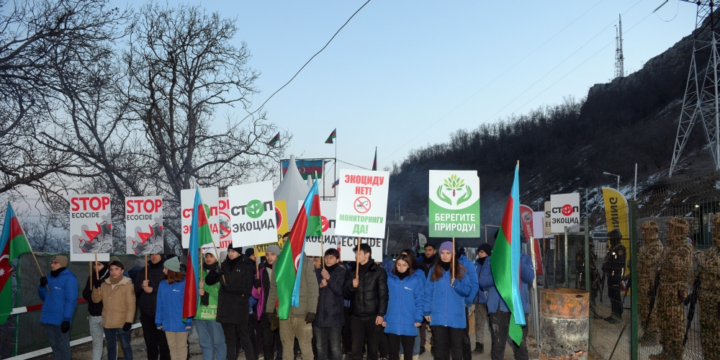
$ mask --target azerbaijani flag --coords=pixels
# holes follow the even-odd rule
[[[302,271],[298,272],[298,269],[302,270],[304,255],[305,237],[322,237],[322,225],[320,207],[320,199],[318,191],[318,180],[316,179],[308,194],[291,230],[288,241],[283,248],[278,258],[275,269],[278,297],[278,318],[285,321],[289,316],[290,306],[298,307]]]
[[[377,170],[377,148],[376,146],[374,159],[373,161],[372,170],[375,171]]]
[[[2,249],[0,255],[0,325],[3,325],[12,311],[12,307],[13,303],[12,298],[11,262],[17,258],[20,254],[31,251],[29,244],[9,202],[8,203],[2,230],[0,237],[0,249]]]
[[[512,315],[509,327],[509,337],[519,346],[522,341],[522,326],[526,325],[520,289],[521,284],[520,277],[520,259],[521,255],[520,228],[519,169],[519,162],[516,167],[514,179],[511,191],[493,249],[491,260],[491,268],[496,288]]]
[[[327,139],[325,143],[328,144],[333,144],[336,137],[336,129],[334,129]]]
[[[334,183],[333,181],[332,188],[334,188],[339,185],[339,179],[336,179]]]
[[[277,142],[279,142],[280,138],[280,132],[278,132],[271,140],[268,144],[269,146],[274,147],[276,146]]]
[[[188,248],[188,252],[182,316],[184,318],[195,317],[197,310],[199,289],[200,275],[201,271],[195,267],[200,265],[199,251],[203,245],[212,243],[212,237],[208,222],[209,210],[202,202],[199,191],[196,187],[196,193],[193,208],[193,212],[190,233],[190,239]]]

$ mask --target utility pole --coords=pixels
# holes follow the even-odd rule
[[[616,27],[616,45],[615,68],[615,78],[620,78],[624,77],[624,59],[622,47],[622,24],[621,15],[619,15],[619,23]]]

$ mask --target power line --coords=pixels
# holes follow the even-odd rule
[[[338,159],[337,161],[341,163],[357,167],[363,169],[367,170],[371,170],[371,169],[361,166],[360,166],[343,161]]]
[[[244,120],[253,115],[264,107],[265,104],[271,99],[279,92],[292,82],[307,65],[328,46],[344,27],[349,23],[352,18],[370,2],[370,0],[367,0],[364,4],[353,13],[347,20],[334,34],[327,43],[306,62],[293,76],[292,78],[283,85],[271,95],[254,111],[248,114],[243,120]]]

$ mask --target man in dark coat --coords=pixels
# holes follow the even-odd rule
[[[145,267],[138,272],[134,283],[135,289],[135,293],[139,294],[138,307],[140,311],[140,319],[143,331],[143,335],[147,350],[147,356],[149,360],[170,360],[170,353],[166,337],[164,331],[158,330],[155,324],[155,320],[158,288],[164,276],[163,269],[164,260],[161,254],[151,254],[147,266],[147,280],[145,276]]]
[[[346,273],[345,267],[339,263],[340,253],[335,249],[328,249],[325,253],[325,268],[316,269],[316,274],[319,286],[319,295],[317,311],[317,316],[315,321],[313,330],[317,345],[317,360],[327,360],[329,354],[331,360],[342,360],[341,334],[342,328],[345,324],[344,315],[344,305],[343,286]]]
[[[363,360],[363,349],[367,339],[367,360],[378,360],[378,352],[380,328],[387,310],[388,300],[387,273],[382,267],[378,266],[371,257],[371,247],[367,244],[361,244],[358,252],[356,249],[356,265],[359,269],[358,277],[354,277],[356,270],[352,269],[346,272],[343,288],[344,296],[351,300],[351,312],[350,323],[352,334],[352,360]]]
[[[623,307],[621,295],[621,282],[624,275],[627,254],[625,246],[621,242],[622,235],[620,231],[616,229],[608,233],[608,236],[611,247],[609,250],[601,270],[606,273],[608,289],[608,295],[611,301],[611,306],[612,314],[604,320],[614,324],[619,323],[622,319]]]
[[[228,255],[226,260],[212,272],[208,273],[205,282],[209,285],[213,285],[219,282],[221,286],[218,295],[217,314],[216,321],[222,324],[226,342],[228,359],[236,359],[242,347],[245,351],[245,358],[251,360],[256,359],[253,348],[252,339],[249,333],[248,326],[250,304],[249,299],[252,295],[252,287],[260,288],[260,280],[256,278],[256,270],[254,262],[242,254],[242,248],[228,248]]]
[[[94,265],[94,269],[89,276],[82,294],[88,305],[89,321],[89,327],[92,340],[93,356],[93,360],[101,360],[104,347],[104,331],[102,323],[102,315],[103,305],[102,301],[97,303],[92,301],[92,291],[93,287],[99,287],[102,282],[110,276],[107,262],[99,262]]]

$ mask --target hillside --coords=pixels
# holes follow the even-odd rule
[[[588,189],[588,203],[595,225],[605,224],[602,218],[602,198],[598,188],[605,186],[615,187],[615,177],[602,175],[603,171],[621,175],[621,190],[631,199],[635,164],[638,164],[639,189],[666,182],[685,88],[693,44],[692,33],[645,64],[642,69],[625,77],[591,87],[584,100],[566,99],[560,104],[537,110],[493,124],[482,124],[476,130],[455,132],[448,143],[437,144],[415,150],[401,163],[392,168],[389,200],[392,207],[400,202],[404,213],[422,214],[427,206],[428,169],[448,169],[477,170],[481,180],[482,224],[498,224],[511,185],[513,168],[516,160],[520,160],[520,179],[521,201],[538,211],[552,193],[581,191],[581,199],[586,195],[579,188]],[[692,136],[683,153],[683,162],[671,181],[676,181],[707,174],[713,171],[711,155],[704,149],[707,143],[700,124],[694,127]],[[698,61],[702,70],[707,62],[706,58]],[[394,217],[391,208],[388,217]]]

